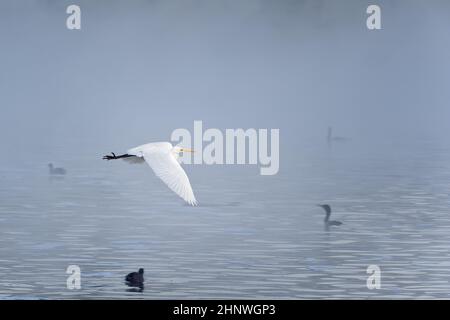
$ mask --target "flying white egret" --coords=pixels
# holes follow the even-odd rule
[[[177,146],[173,147],[171,143],[167,142],[156,142],[142,145],[128,150],[126,154],[116,156],[114,153],[103,157],[104,160],[108,160],[123,159],[133,163],[147,162],[157,176],[173,191],[188,203],[193,206],[197,206],[197,201],[195,197],[191,186],[188,177],[178,161],[181,152],[193,152],[192,149]]]

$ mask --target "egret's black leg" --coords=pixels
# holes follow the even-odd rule
[[[124,154],[122,155],[116,156],[115,153],[111,152],[112,156],[110,155],[105,155],[103,158],[103,160],[112,160],[124,158],[133,157],[133,155]]]

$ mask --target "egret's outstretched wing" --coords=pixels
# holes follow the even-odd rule
[[[143,156],[145,160],[161,180],[168,185],[169,188],[191,205],[194,206],[198,204],[196,200],[187,175],[172,153],[172,152],[157,150],[143,151]]]

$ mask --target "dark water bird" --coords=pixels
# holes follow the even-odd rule
[[[330,226],[338,226],[343,224],[342,222],[333,220],[330,220],[331,212],[331,207],[327,204],[323,204],[325,205],[316,205],[324,209],[326,213],[326,215],[324,219],[324,223],[325,229],[326,230],[328,231]]]
[[[145,269],[141,268],[137,271],[139,272],[134,272],[130,273],[125,277],[125,281],[128,286],[135,287],[143,288],[144,278],[144,270]]]
[[[350,138],[335,136],[333,136],[332,131],[332,127],[328,127],[327,140],[328,144],[331,144],[333,142],[342,142],[350,140],[348,139]]]
[[[63,168],[54,167],[52,163],[49,163],[48,165],[49,169],[49,173],[52,175],[64,175],[66,174],[66,170]]]

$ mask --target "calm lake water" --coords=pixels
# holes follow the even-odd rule
[[[262,298],[285,299],[314,298],[450,298],[450,149],[432,142],[396,143],[361,148],[354,141],[339,144],[301,147],[295,158],[281,152],[281,172],[274,176],[260,176],[256,166],[185,166],[200,205],[194,208],[187,206],[158,180],[147,166],[100,160],[103,155],[55,149],[0,169],[0,299],[80,299],[129,298],[133,299],[202,298]],[[145,267],[145,286],[143,292],[134,292],[124,284],[124,275]],[[66,269],[70,264],[81,267],[81,290],[66,289]],[[366,267],[372,264],[381,267],[381,290],[368,290]],[[324,231],[323,212],[316,203],[329,203],[333,210],[332,218],[344,222],[341,226]],[[67,176],[58,179],[48,177],[47,163],[55,159],[56,166],[64,166],[68,171]]]

